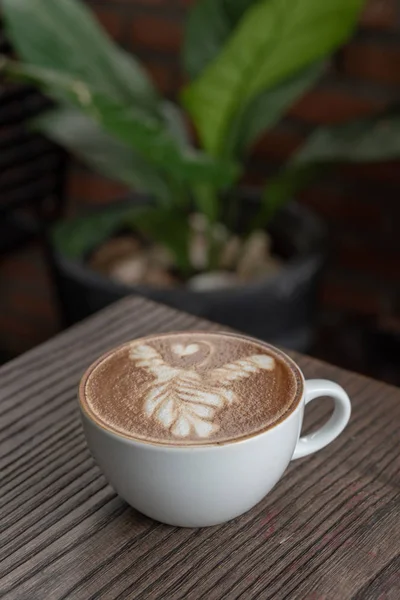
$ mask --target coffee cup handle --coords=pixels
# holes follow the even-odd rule
[[[323,448],[332,442],[345,428],[349,420],[351,413],[351,405],[349,397],[342,387],[335,383],[327,380],[319,379],[314,379],[305,381],[305,405],[314,400],[320,397],[331,397],[334,401],[334,410],[332,415],[328,421],[320,428],[311,434],[300,437],[296,446],[292,459],[302,458]]]

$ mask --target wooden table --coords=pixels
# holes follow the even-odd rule
[[[75,394],[82,371],[100,354],[119,343],[148,333],[191,328],[209,329],[217,326],[141,299],[129,299],[116,304],[3,367],[0,372],[0,466],[1,470],[0,515],[0,597],[31,600],[144,598],[149,599],[228,599],[399,600],[400,594],[400,446],[399,442],[400,390],[305,357],[296,357],[307,377],[327,377],[341,383],[353,399],[353,414],[350,426],[331,446],[308,458],[292,463],[287,473],[270,495],[249,513],[223,526],[196,530],[172,528],[150,520],[129,507],[111,490],[86,449]],[[330,407],[323,402],[309,410],[308,421],[314,424],[325,418]]]

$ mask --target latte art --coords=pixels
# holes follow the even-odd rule
[[[266,345],[244,337],[221,333],[178,333],[150,337],[129,343],[100,359],[84,376],[81,386],[81,405],[99,425],[125,436],[162,444],[199,444],[220,443],[257,433],[279,421],[294,406],[301,395],[302,383],[297,369],[286,356]]]
[[[177,354],[179,356],[185,356],[190,355],[199,351],[199,345],[197,344],[189,344],[185,346],[186,345],[180,344],[173,344],[172,347],[173,352]]]
[[[141,344],[132,346],[129,356],[137,366],[145,369],[154,376],[154,381],[147,385],[145,390],[144,413],[151,418],[156,418],[163,427],[169,430],[173,436],[184,437],[195,434],[201,438],[206,438],[217,431],[219,426],[215,419],[217,411],[227,405],[237,401],[237,397],[231,387],[232,382],[248,377],[261,369],[272,370],[275,366],[274,358],[262,354],[254,355],[226,364],[207,373],[207,378],[194,370],[174,367],[166,363],[160,354],[150,344]],[[198,344],[174,344],[171,348],[179,357],[199,353],[199,348]]]

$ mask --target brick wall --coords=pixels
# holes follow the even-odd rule
[[[45,341],[56,334],[59,329],[59,321],[51,288],[49,275],[45,266],[42,250],[38,243],[33,243],[7,256],[0,256],[0,363],[29,349]]]
[[[325,310],[339,314],[353,314],[368,317],[400,317],[400,242],[397,230],[400,225],[400,163],[358,167],[342,166],[323,183],[301,194],[301,201],[325,218],[331,233],[332,247],[330,264],[324,281],[322,297]],[[262,181],[267,165],[278,164],[296,148],[313,125],[337,122],[378,111],[399,96],[400,72],[400,4],[398,0],[370,0],[365,9],[358,31],[349,45],[342,49],[335,58],[329,73],[320,84],[293,107],[287,119],[257,144],[249,181],[256,184]],[[144,63],[162,92],[173,98],[182,82],[179,61],[182,26],[190,0],[89,0],[89,4],[105,27],[118,42],[136,54]],[[87,204],[107,202],[124,192],[120,185],[102,180],[77,165],[70,174],[70,191],[75,207]]]

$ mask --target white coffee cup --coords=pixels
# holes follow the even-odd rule
[[[92,454],[111,485],[121,497],[137,510],[154,519],[170,525],[186,527],[199,527],[216,525],[230,520],[248,511],[266,496],[282,476],[291,460],[304,457],[325,447],[335,439],[347,425],[351,412],[350,400],[345,391],[337,384],[323,379],[306,380],[297,366],[303,385],[303,393],[295,409],[285,418],[264,432],[236,441],[195,446],[165,445],[140,441],[120,435],[98,425],[80,404],[86,438]],[[300,437],[305,405],[317,398],[326,396],[334,399],[334,411],[328,422],[312,434]]]

